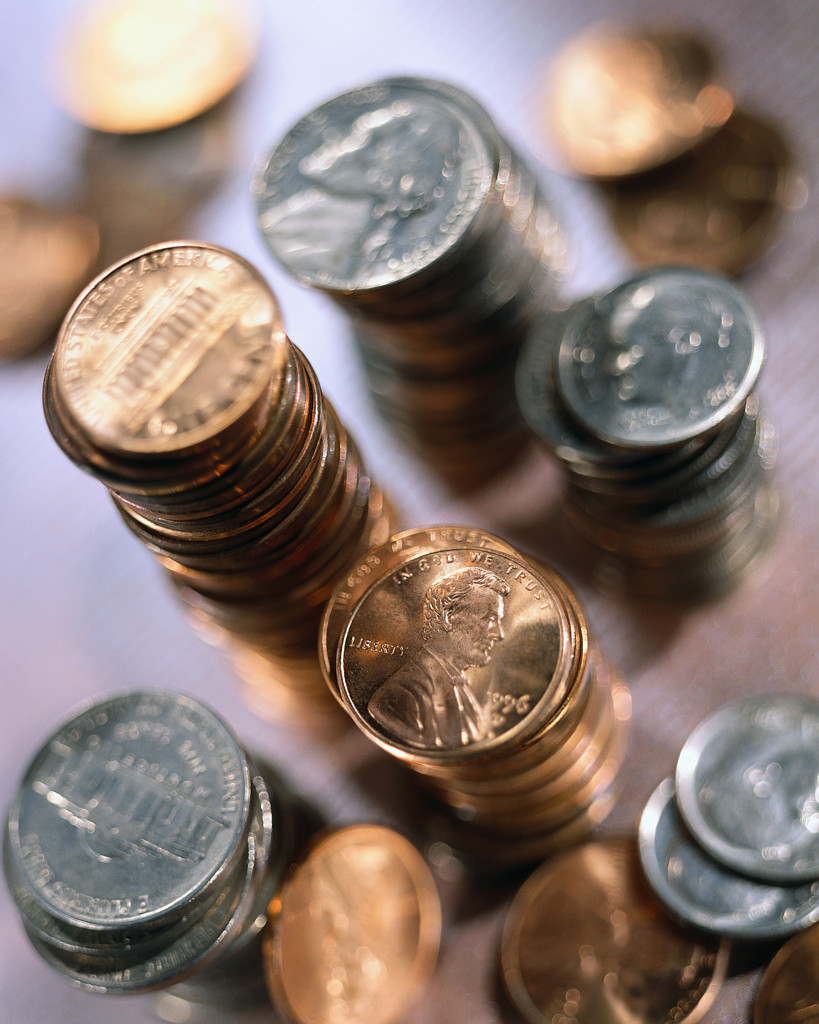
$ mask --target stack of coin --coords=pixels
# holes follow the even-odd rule
[[[713,933],[749,940],[782,939],[819,921],[819,704],[815,699],[789,694],[764,694],[731,702],[707,716],[686,740],[679,755],[674,779],[665,779],[647,802],[639,823],[640,854],[646,877],[660,900],[679,918]]]
[[[772,534],[779,504],[769,471],[775,458],[775,436],[754,392],[765,354],[765,337],[758,317],[745,295],[731,283],[707,272],[684,268],[668,268],[643,273],[605,293],[590,297],[540,323],[527,340],[518,369],[518,395],[523,414],[533,431],[560,461],[566,476],[564,508],[571,523],[584,542],[600,585],[650,596],[695,600],[729,587],[754,566]]]
[[[566,261],[566,238],[536,179],[475,99],[449,84],[421,78],[392,78],[376,81],[327,101],[297,122],[265,160],[253,184],[262,234],[274,257],[300,282],[319,289],[348,311],[366,368],[374,403],[404,441],[455,483],[470,483],[505,465],[524,440],[514,397],[514,363],[531,318],[554,303],[558,280]]]
[[[801,182],[788,147],[775,126],[755,115],[735,109],[734,97],[718,74],[715,57],[706,40],[677,28],[632,28],[600,23],[570,39],[550,64],[544,119],[563,162],[575,172],[598,182],[608,204],[613,226],[636,264],[642,267],[683,264],[727,274],[739,274],[762,257],[772,244],[783,212],[800,201]]]
[[[549,859],[519,889],[506,913],[500,949],[501,976],[508,996],[526,1024],[601,1024],[615,1021],[695,1023],[709,1010],[726,976],[731,943],[677,925],[656,902],[642,877],[635,841],[616,838],[587,843]]]
[[[492,866],[509,866],[538,858],[587,834],[610,810],[618,792],[617,777],[625,755],[630,707],[629,691],[590,641],[585,618],[572,591],[556,573],[531,561],[504,541],[481,531],[449,526],[401,533],[367,555],[339,585],[326,607],[322,627],[323,659],[329,685],[360,729],[384,750],[407,764],[436,798],[436,834],[468,856]]]
[[[99,992],[131,992],[163,988],[190,978],[189,990],[219,996],[219,971],[230,963],[234,986],[226,1002],[241,1002],[240,977],[263,992],[261,946],[267,908],[300,841],[297,814],[288,793],[270,771],[255,765],[223,720],[196,699],[172,691],[140,689],[85,704],[47,739],[26,768],[9,813],[4,846],[5,877],[31,943],[47,962],[82,989]],[[218,982],[211,990],[211,971]]]
[[[135,254],[104,272],[81,294],[65,319],[46,376],[44,396],[47,424],[67,455],[107,485],[125,522],[163,564],[195,619],[234,651],[240,668],[254,684],[254,699],[274,705],[287,693],[323,700],[327,696],[315,654],[320,611],[346,564],[390,533],[392,513],[363,470],[359,452],[325,400],[308,362],[286,337],[275,297],[256,270],[235,254],[212,245],[180,242],[157,246]]]

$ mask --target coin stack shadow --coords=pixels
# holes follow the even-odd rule
[[[360,729],[381,748],[409,766],[433,798],[427,830],[479,866],[499,870],[533,861],[586,836],[610,812],[619,793],[619,774],[627,749],[631,701],[626,685],[590,641],[585,617],[568,585],[549,568],[536,564],[499,538],[479,530],[447,525],[397,534],[383,546],[373,549],[337,588],[326,607],[322,627],[327,684]]]
[[[565,478],[563,507],[597,582],[604,588],[650,597],[695,601],[719,593],[742,579],[758,562],[773,534],[779,502],[770,471],[776,456],[776,435],[753,391],[764,359],[765,339],[759,320],[743,293],[728,281],[702,271],[669,268],[646,272],[605,293],[581,300],[565,311],[543,320],[527,340],[518,369],[519,406],[534,433],[560,462]]]
[[[229,251],[200,243],[170,243],[137,253],[103,273],[78,299],[65,321],[46,375],[43,401],[50,430],[67,456],[106,484],[125,522],[165,568],[190,613],[209,639],[227,648],[247,686],[246,696],[259,710],[280,711],[292,696],[302,708],[313,702],[328,704],[315,650],[321,609],[346,564],[394,530],[393,514],[380,489],[366,475],[358,449],[327,402],[308,362],[286,337],[274,296],[256,270]]]
[[[514,395],[514,366],[526,329],[536,314],[554,304],[558,282],[566,262],[566,237],[533,174],[500,133],[487,113],[472,97],[447,83],[421,78],[389,78],[337,96],[300,119],[270,154],[252,184],[262,235],[277,262],[301,283],[319,289],[347,312],[364,363],[373,402],[400,439],[456,487],[472,487],[507,466],[526,442]]]
[[[270,903],[296,853],[317,824],[273,771],[254,762],[218,715],[192,697],[171,691],[141,689],[90,702],[56,730],[31,759],[10,808],[5,835],[4,868],[8,886],[32,944],[47,962],[81,989],[103,994],[167,989],[189,1005],[200,1002],[232,1011],[263,997],[262,935]]]

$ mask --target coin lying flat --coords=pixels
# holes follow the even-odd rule
[[[550,70],[547,117],[556,143],[571,167],[589,177],[611,178],[633,174],[664,163],[699,144],[728,119],[734,106],[730,93],[716,80],[711,53],[702,40],[679,32],[625,29],[599,24],[571,39],[557,55]]]
[[[795,935],[778,951],[765,971],[758,989],[754,1006],[753,1024],[815,1024],[819,1019],[819,923]]]
[[[694,926],[715,934],[752,941],[784,938],[819,921],[819,881],[795,885],[781,885],[755,880],[731,870],[709,855],[686,828],[677,810],[673,779],[666,779],[654,792],[644,808],[639,824],[639,846],[641,862],[648,881],[660,901],[676,916]]]
[[[434,879],[422,856],[406,839],[389,829],[374,825],[356,825],[333,831],[318,839],[296,868],[273,903],[264,952],[266,978],[273,1002],[286,1019],[302,1024],[333,1024],[340,1021],[367,1021],[371,1024],[389,1024],[402,1018],[435,965],[440,940],[441,907]]]
[[[154,131],[176,125],[207,110],[233,90],[247,73],[256,49],[258,29],[254,8],[244,0],[180,0],[168,5],[160,0],[116,0],[106,3],[87,3],[72,19],[55,59],[55,96],[60,105],[77,120],[99,131],[125,133]]]
[[[693,1024],[709,1009],[726,973],[729,946],[683,930],[661,912],[643,883],[633,842],[613,839],[589,843],[555,857],[536,871],[519,890],[507,912],[501,941],[500,960],[504,985],[515,1007],[529,1024],[547,1024],[559,1020],[571,1020],[581,1024],[614,1024],[625,1020],[647,1024],[671,1020]]]
[[[699,843],[727,867],[760,879],[786,884],[819,880],[819,702],[798,695],[778,694],[751,697],[725,705],[707,717],[691,734],[679,754],[676,782],[680,812]]]

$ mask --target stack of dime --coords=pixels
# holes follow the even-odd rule
[[[701,270],[668,268],[644,273],[607,292],[583,300],[538,325],[528,340],[519,363],[518,392],[521,409],[532,430],[560,461],[566,476],[564,508],[570,522],[585,543],[599,584],[644,595],[694,600],[727,588],[754,566],[770,537],[777,515],[777,495],[769,473],[775,457],[775,435],[762,413],[754,391],[766,351],[761,323],[745,295],[731,283]]]
[[[735,108],[733,95],[720,78],[712,50],[705,39],[679,29],[635,28],[598,24],[572,38],[552,60],[546,94],[545,122],[562,160],[575,172],[598,182],[608,203],[613,226],[636,264],[643,267],[682,263],[726,274],[739,274],[761,258],[772,245],[783,212],[802,201],[798,193],[805,191],[788,146],[774,124]]]
[[[380,747],[407,764],[437,799],[437,835],[476,860],[499,867],[530,861],[586,835],[609,812],[618,793],[617,776],[625,755],[630,706],[629,691],[590,642],[586,622],[575,596],[557,573],[535,563],[493,535],[454,526],[402,533],[368,554],[339,586],[325,609],[322,638],[328,684],[361,730]]]
[[[473,98],[447,83],[419,78],[391,78],[374,82],[329,100],[298,121],[266,159],[253,184],[261,232],[276,260],[301,283],[319,289],[348,311],[366,368],[374,403],[404,441],[455,483],[469,483],[507,464],[524,439],[514,397],[514,363],[526,330],[535,315],[552,304],[566,257],[566,238],[532,173]]]
[[[586,843],[563,853],[539,867],[517,892],[506,914],[500,950],[502,981],[513,1005],[527,1024],[598,1024],[616,1021],[647,1022],[672,1021],[693,1024],[709,1010],[726,976],[731,943],[680,927],[656,903],[642,876],[634,840],[616,839]]]
[[[359,452],[325,400],[310,365],[286,337],[275,297],[256,270],[232,252],[204,243],[181,242],[146,249],[113,266],[89,285],[66,316],[45,380],[44,401],[49,429],[68,456],[107,485],[125,522],[163,564],[195,619],[234,651],[241,671],[255,683],[254,700],[274,702],[287,692],[324,699],[326,693],[314,650],[321,609],[345,566],[362,551],[386,538],[391,528],[391,512],[363,469]]]
[[[168,690],[129,691],[87,704],[51,734],[26,768],[9,813],[4,846],[5,877],[31,943],[47,962],[82,989],[100,992],[131,992],[162,988],[190,978],[188,990],[220,995],[219,972],[230,963],[234,987],[227,1002],[241,1002],[240,978],[263,992],[261,946],[267,908],[300,841],[298,815],[285,789],[268,769],[257,767],[221,718],[194,698]]]
[[[674,779],[665,779],[647,802],[639,823],[640,856],[647,879],[662,902],[680,918],[707,931],[748,940],[782,939],[819,921],[819,702],[791,694],[758,695],[727,704],[704,719],[682,746]]]

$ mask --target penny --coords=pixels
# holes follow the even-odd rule
[[[92,278],[99,250],[99,230],[92,219],[70,211],[51,209],[22,196],[5,196],[0,199],[0,361],[15,359],[34,351],[52,338],[77,293]]]
[[[819,880],[819,703],[807,697],[788,694],[757,695],[724,705],[705,718],[687,739],[679,755],[676,778],[679,807],[687,825],[702,846],[727,867],[761,880],[790,884]]]
[[[671,447],[709,434],[741,409],[755,385],[765,356],[765,337],[760,320],[744,293],[725,280],[695,269],[665,268],[640,274],[599,298],[586,316],[572,318],[561,342],[558,357],[557,384],[568,411],[589,432],[607,443],[630,449]]]
[[[687,265],[727,275],[738,275],[762,258],[776,240],[776,230],[790,201],[796,182],[792,154],[777,127],[745,112],[735,111],[719,132],[684,157],[649,174],[608,184],[606,193],[614,226],[637,266]]]
[[[99,131],[121,133],[150,132],[176,125],[195,117],[225,97],[245,77],[255,53],[258,35],[257,12],[247,0],[178,0],[170,6],[159,0],[117,0],[109,4],[87,3],[71,18],[54,57],[55,100],[75,119]]]
[[[726,974],[728,945],[683,930],[661,912],[642,881],[635,846],[629,840],[613,839],[588,843],[549,859],[523,884],[506,912],[499,957],[503,981],[510,999],[527,1024],[544,1024],[565,1018],[581,1024],[610,1024],[624,1020],[657,1024],[668,1019],[693,1024],[710,1008]]]
[[[398,833],[378,825],[353,825],[326,834],[319,838],[298,864],[273,902],[264,951],[266,981],[276,1008],[287,1019],[300,1024],[330,1024],[342,1020],[389,1024],[402,1019],[436,964],[441,930],[441,907],[434,879],[421,854]]]
[[[815,1024],[819,1019],[819,923],[808,928],[789,939],[776,954],[764,972],[755,998],[753,1024]]]
[[[686,33],[646,29],[630,30],[600,23],[570,39],[551,62],[545,115],[553,138],[569,165],[577,172],[590,177],[611,178],[633,174],[661,165],[694,147],[728,120],[733,108],[733,99],[725,87],[717,81],[710,50],[701,39]]]
[[[639,845],[641,862],[647,879],[658,898],[675,916],[693,926],[714,934],[750,941],[760,941],[787,937],[819,920],[819,881],[794,885],[779,885],[750,878],[731,870],[710,856],[687,829],[677,809],[673,779],[666,779],[652,794],[641,815],[639,825]]]

